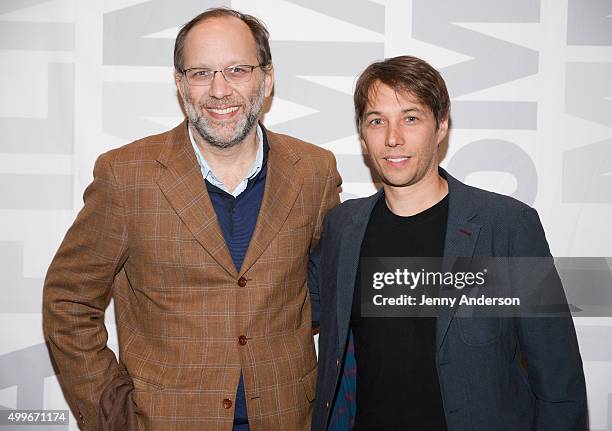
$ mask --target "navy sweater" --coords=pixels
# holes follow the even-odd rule
[[[261,205],[264,191],[267,172],[267,159],[269,147],[264,131],[263,136],[264,151],[262,169],[255,177],[249,180],[246,189],[236,198],[205,180],[206,186],[227,246],[237,271],[239,272],[248,248],[254,230]],[[249,430],[243,377],[241,373],[235,401],[234,426],[233,431],[244,431]]]

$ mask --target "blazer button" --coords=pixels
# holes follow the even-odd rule
[[[330,406],[330,404],[329,400],[328,402],[326,402],[325,406],[328,410]]]
[[[339,358],[337,358],[336,361],[336,365],[338,368],[341,364],[341,362]]]
[[[244,335],[240,335],[238,339],[239,344],[242,346],[243,346],[247,344],[247,337]]]
[[[244,277],[240,277],[238,281],[238,285],[241,287],[245,287],[247,284],[247,279]]]
[[[232,406],[232,402],[231,400],[226,398],[226,399],[223,400],[223,408],[226,409],[230,409]]]

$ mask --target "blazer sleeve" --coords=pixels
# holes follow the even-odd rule
[[[333,153],[328,152],[329,157],[328,161],[327,176],[321,204],[317,216],[315,231],[311,245],[308,268],[308,285],[312,310],[312,322],[313,328],[318,328],[319,324],[320,309],[319,288],[319,284],[318,279],[319,275],[320,247],[319,241],[323,232],[323,228],[325,217],[328,211],[338,205],[340,201],[339,195],[342,182],[340,175],[337,170],[336,161]]]
[[[322,230],[324,218],[329,210],[337,206],[340,202],[339,194],[341,189],[342,181],[341,177],[337,170],[336,160],[333,154],[328,150],[328,164],[326,172],[326,180],[320,207],[317,216],[315,230],[311,244],[311,250],[316,246],[320,237]]]
[[[326,240],[327,222],[327,217],[324,222],[324,227],[322,231],[321,237],[318,242],[316,247],[310,253],[308,265],[308,286],[312,310],[312,325],[314,333],[318,333],[318,329],[320,325],[320,296],[319,292],[320,280],[320,274],[321,250]]]
[[[65,397],[82,429],[93,430],[96,426],[100,397],[106,386],[120,374],[116,357],[106,344],[108,336],[104,323],[105,310],[109,302],[112,285],[116,275],[120,272],[127,257],[127,232],[124,210],[117,184],[107,155],[103,155],[95,162],[94,179],[84,192],[84,206],[68,231],[48,270],[43,289],[43,324],[45,337],[58,372],[58,378],[63,389]]]
[[[529,289],[538,296],[539,300],[555,306],[556,316],[542,317],[521,317],[516,319],[520,348],[526,363],[528,378],[536,403],[535,430],[575,431],[587,429],[587,415],[586,390],[583,367],[573,321],[566,302],[561,281],[555,268],[538,214],[534,209],[528,208],[523,211],[517,223],[517,227],[512,240],[512,256],[520,257],[520,289]],[[554,298],[554,305],[549,302],[550,298]],[[565,309],[559,313],[559,306]]]

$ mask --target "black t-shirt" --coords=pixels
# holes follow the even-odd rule
[[[436,368],[436,317],[409,317],[405,318],[379,317],[360,317],[361,267],[357,273],[350,325],[354,335],[355,353],[357,364],[357,389],[356,400],[357,410],[354,431],[375,430],[403,430],[436,431],[447,430]],[[406,217],[394,215],[387,206],[384,197],[379,200],[373,209],[362,244],[360,257],[441,257],[443,253],[448,213],[448,195],[435,205],[417,215]]]

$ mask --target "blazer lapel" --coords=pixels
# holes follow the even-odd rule
[[[302,188],[302,176],[297,164],[300,158],[293,150],[281,137],[264,129],[269,146],[266,180],[264,194],[257,221],[244,261],[239,274],[243,274],[251,268],[276,236],[282,227],[290,212]]]
[[[356,275],[358,267],[361,248],[371,213],[376,203],[383,194],[382,189],[380,191],[363,201],[363,205],[353,214],[350,221],[343,230],[339,247],[338,267],[336,284],[337,286],[337,308],[338,345],[339,351],[343,351],[347,339],[355,285]]]
[[[469,190],[464,185],[440,168],[441,175],[447,179],[449,191],[449,202],[447,227],[442,268],[442,272],[451,271],[458,257],[469,258],[473,257],[476,244],[481,226],[470,221],[476,214],[476,205],[472,202]],[[451,321],[458,307],[441,307],[437,321],[437,343],[438,349],[442,346]],[[459,298],[464,292],[455,288],[441,291],[440,296]]]
[[[236,279],[238,275],[224,239],[202,176],[201,170],[190,142],[187,130],[187,123],[185,122],[172,131],[166,144],[166,150],[161,153],[158,162],[166,168],[158,180],[158,185],[178,215],[196,239],[222,268]]]

